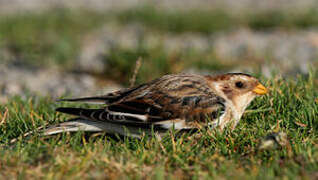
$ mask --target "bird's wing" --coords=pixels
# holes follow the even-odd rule
[[[58,111],[83,117],[90,119],[108,121],[115,123],[130,125],[146,126],[153,125],[160,125],[160,127],[169,128],[173,124],[179,123],[181,129],[187,127],[193,127],[195,124],[205,122],[208,120],[214,120],[224,113],[225,107],[225,100],[214,92],[207,84],[203,76],[187,75],[168,75],[161,78],[135,88],[118,93],[117,97],[109,101],[109,105],[102,109],[61,108],[57,109]]]

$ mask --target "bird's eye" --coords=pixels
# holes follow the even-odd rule
[[[235,83],[235,86],[238,88],[243,88],[244,84],[243,82],[239,81]]]

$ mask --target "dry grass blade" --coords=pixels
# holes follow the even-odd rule
[[[41,126],[37,128],[34,130],[29,131],[23,134],[22,137],[22,138],[24,138],[35,133],[36,132],[48,126],[46,125],[42,125],[44,126]],[[17,142],[18,139],[21,138],[21,136],[10,140],[10,144],[15,144],[13,143]]]
[[[139,57],[136,62],[136,63],[133,74],[132,78],[130,80],[130,87],[133,87],[135,84],[137,75],[139,71],[141,65],[142,59],[143,58]]]
[[[265,112],[273,110],[273,108],[265,108],[267,109],[263,109],[251,110],[246,110],[245,113],[256,113]]]
[[[170,134],[172,145],[173,151],[175,154],[176,150],[176,144],[174,138],[174,137],[171,131],[169,132]]]
[[[8,115],[8,108],[4,108],[6,109],[4,113],[0,122],[0,126],[5,123],[6,119]]]

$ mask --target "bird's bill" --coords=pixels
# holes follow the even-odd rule
[[[259,83],[253,90],[253,92],[259,95],[263,95],[267,93],[268,92],[267,88],[266,88],[261,84]]]

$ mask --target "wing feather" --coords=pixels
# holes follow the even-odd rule
[[[144,126],[155,125],[160,125],[165,128],[169,127],[178,122],[178,126],[186,128],[187,127],[191,127],[191,124],[206,122],[208,116],[212,121],[218,118],[225,112],[225,100],[221,97],[216,95],[213,89],[210,88],[206,82],[204,76],[192,75],[166,75],[149,83],[133,88],[115,92],[101,97],[93,97],[74,99],[65,99],[68,101],[97,100],[104,101],[104,103],[109,105],[101,109],[62,108],[57,109],[57,111],[75,115],[95,120],[108,121],[116,123],[146,125]]]

